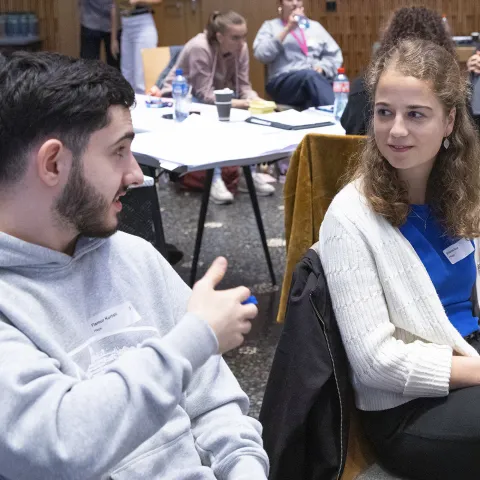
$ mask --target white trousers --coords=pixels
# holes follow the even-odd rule
[[[122,17],[121,58],[121,70],[123,75],[137,93],[145,94],[145,83],[141,52],[142,48],[153,48],[157,46],[158,40],[158,35],[155,23],[152,15],[148,13],[129,17]]]

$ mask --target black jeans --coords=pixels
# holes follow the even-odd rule
[[[414,480],[472,480],[480,478],[480,386],[453,390],[447,397],[437,398],[420,398],[391,409],[381,411],[359,412],[366,435],[374,445],[380,460],[389,470],[403,477]],[[475,349],[480,352],[480,337],[470,342]]]
[[[330,82],[321,74],[313,70],[306,69],[282,74],[275,78],[267,84],[266,90],[275,102],[292,106],[302,110],[312,107],[331,105],[334,103],[334,97],[333,88]]]
[[[116,59],[112,56],[110,47],[111,43],[111,34],[108,32],[104,32],[90,29],[83,26],[81,28],[81,50],[80,57],[86,59],[100,59],[100,50],[102,39],[105,47],[106,60],[108,64],[116,68],[120,69],[120,54]],[[119,43],[121,32],[118,33],[118,34]]]

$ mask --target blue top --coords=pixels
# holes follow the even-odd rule
[[[458,241],[448,237],[444,230],[433,216],[428,205],[411,205],[412,209],[405,224],[400,227],[400,231],[413,247],[424,265],[430,277],[450,321],[459,332],[464,337],[479,329],[478,318],[473,317],[471,297],[476,279],[476,268],[472,241],[472,252],[465,256],[461,254],[456,257],[457,262],[453,264],[443,251]],[[464,242],[463,247],[469,248],[469,244]]]

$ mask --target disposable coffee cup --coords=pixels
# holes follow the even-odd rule
[[[227,88],[222,90],[214,90],[215,98],[215,104],[217,108],[218,116],[220,121],[226,122],[230,121],[230,116],[231,112],[233,95],[233,91]]]

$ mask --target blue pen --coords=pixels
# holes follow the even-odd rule
[[[251,295],[248,299],[243,302],[242,301],[242,305],[251,304],[258,305],[258,301],[255,296]]]

